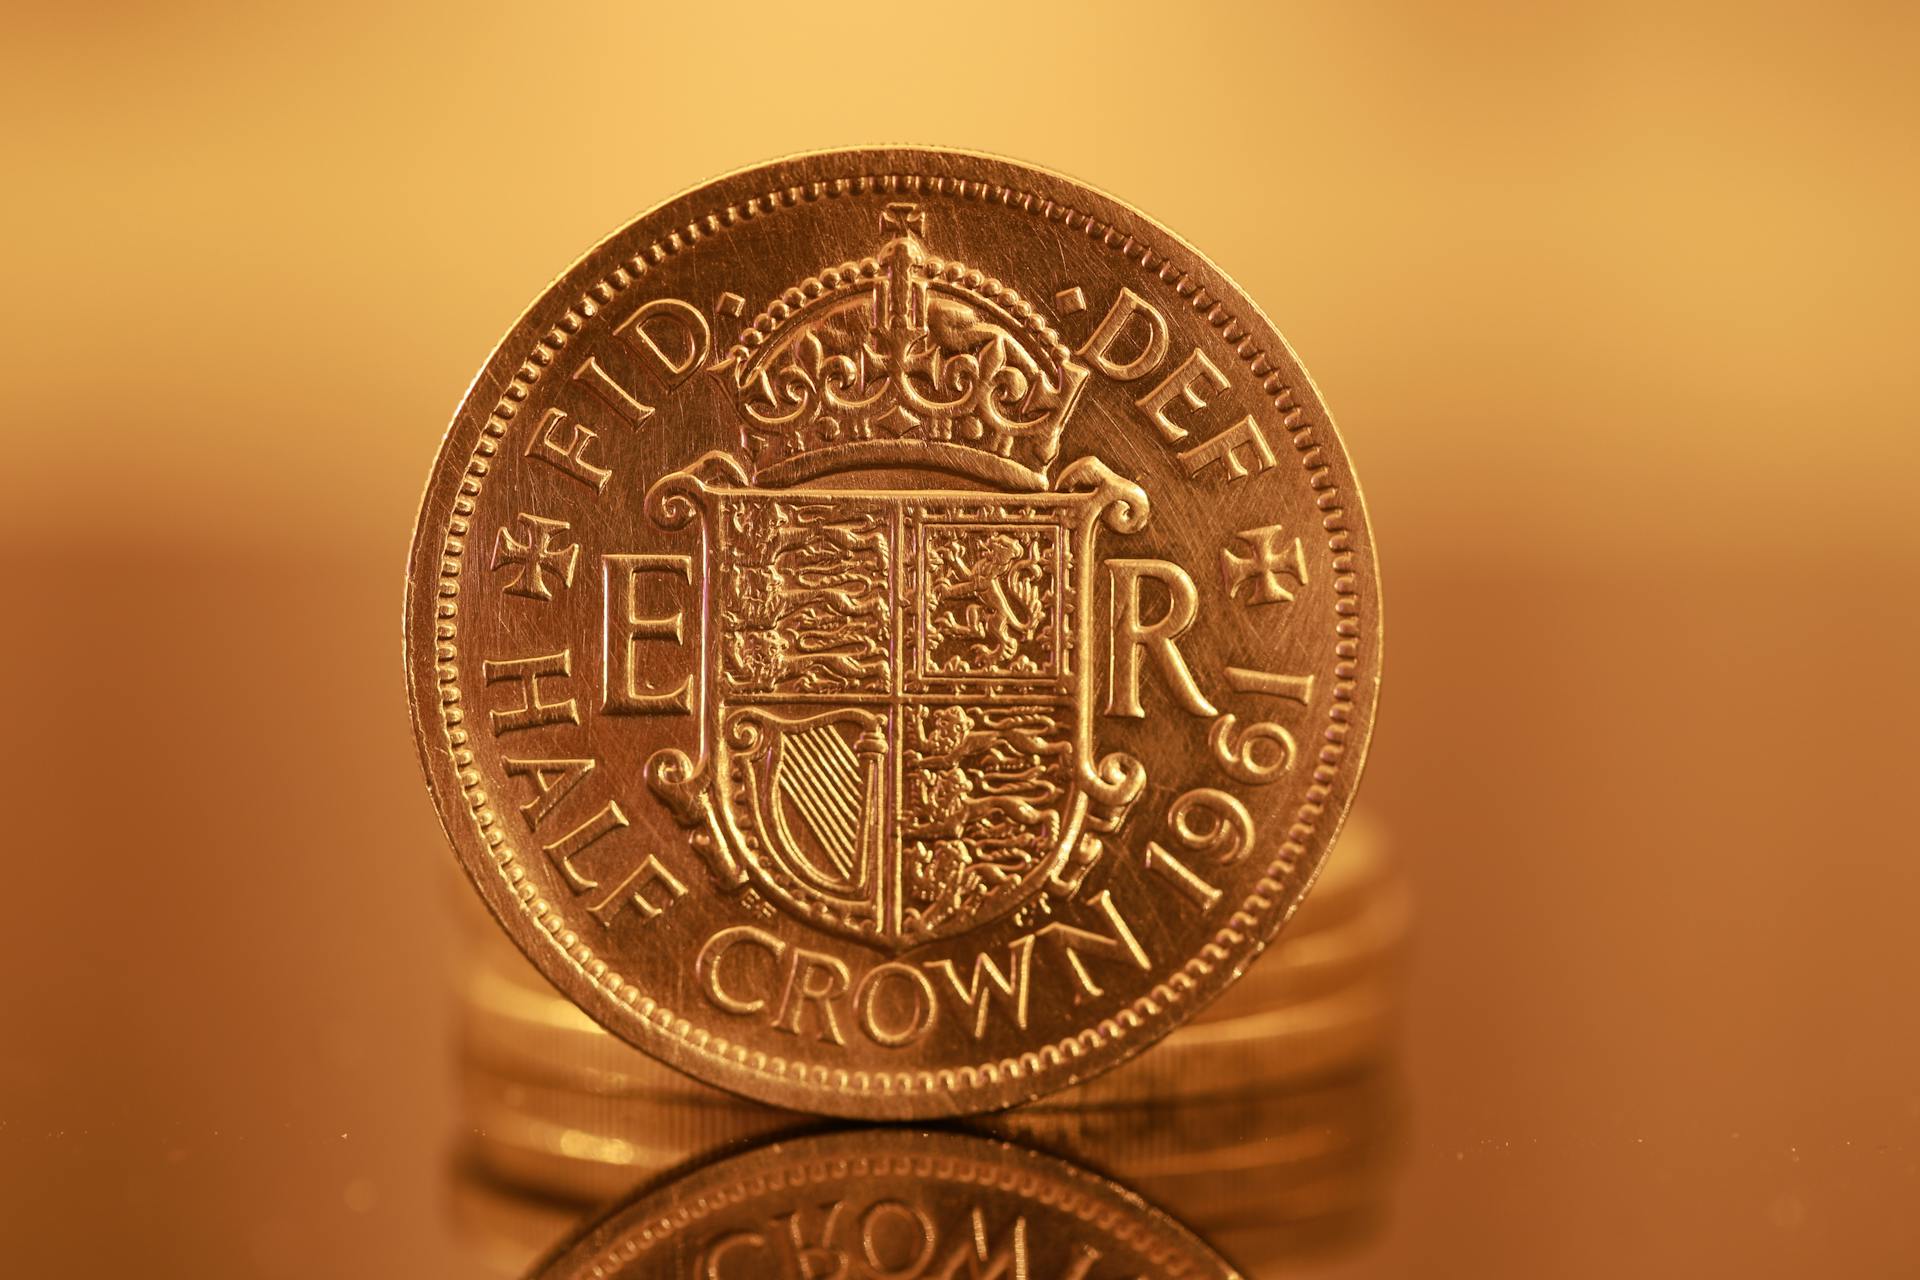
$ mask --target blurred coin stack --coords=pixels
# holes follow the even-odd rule
[[[1412,903],[1379,829],[1362,813],[1351,818],[1318,881],[1282,935],[1221,998],[1145,1052],[1117,1069],[1029,1105],[975,1122],[975,1126],[1075,1160],[1128,1185],[1251,1267],[1337,1242],[1365,1229],[1383,1206],[1397,1117],[1392,1056],[1400,1001],[1400,965],[1411,923]],[[456,980],[460,992],[461,1080],[470,1151],[455,1202],[475,1239],[508,1268],[531,1259],[581,1205],[624,1194],[645,1179],[728,1143],[821,1125],[820,1120],[739,1100],[669,1069],[599,1028],[537,973],[464,888],[457,895],[465,924]]]

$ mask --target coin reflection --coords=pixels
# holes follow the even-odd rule
[[[1258,1275],[1296,1258],[1343,1253],[1364,1243],[1385,1221],[1403,1119],[1399,1078],[1391,1062],[1379,1062],[1335,1078],[1285,1089],[1170,1102],[1107,1106],[1060,1105],[1025,1108],[987,1119],[988,1128],[1108,1174],[1189,1224],[1222,1253]]]
[[[1397,1076],[1390,1065],[1378,1064],[1310,1087],[1173,1102],[1025,1108],[934,1135],[886,1128],[819,1133],[818,1120],[713,1095],[711,1099],[610,1097],[517,1082],[470,1070],[466,1082],[474,1135],[454,1195],[465,1235],[498,1275],[514,1275],[575,1225],[592,1197],[639,1183],[647,1186],[588,1233],[599,1251],[572,1245],[553,1263],[586,1266],[625,1236],[618,1222],[678,1222],[707,1198],[770,1179],[808,1206],[837,1205],[816,1228],[852,1231],[882,1182],[927,1225],[928,1238],[981,1239],[972,1220],[1025,1222],[1023,1252],[1063,1236],[1047,1223],[1070,1191],[1122,1218],[1190,1263],[1186,1275],[1230,1274],[1215,1253],[1258,1275],[1302,1256],[1338,1253],[1364,1240],[1385,1215],[1399,1123]],[[865,1263],[843,1272],[824,1261],[845,1243],[822,1239],[813,1261],[737,1271],[743,1275],[941,1275],[953,1272]],[[649,1261],[637,1254],[613,1274],[648,1275],[661,1258],[703,1259],[702,1241],[721,1229],[748,1230],[731,1211]],[[845,1183],[781,1184],[779,1171],[801,1160],[833,1161]],[[764,1220],[795,1212],[770,1192],[754,1201]],[[1060,1270],[1006,1273],[1075,1275],[1070,1253],[1052,1262]],[[661,1174],[691,1161],[702,1171],[687,1178]],[[1103,1258],[1125,1243],[1087,1238]],[[731,1156],[746,1146],[756,1162],[735,1167]],[[1177,1219],[1208,1243],[1169,1228]],[[993,1193],[977,1206],[962,1192]],[[1023,1219],[1021,1195],[1035,1202]],[[722,1167],[735,1182],[715,1182]]]
[[[526,1274],[540,1278],[690,1276],[721,1280],[757,1280],[775,1276],[891,1280],[944,1276],[1236,1276],[1236,1269],[1173,1218],[1109,1180],[1055,1157],[978,1134],[887,1129],[830,1132],[769,1143],[685,1169],[625,1199],[559,1244]]]

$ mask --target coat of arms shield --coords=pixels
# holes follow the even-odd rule
[[[650,518],[667,529],[699,525],[705,555],[697,751],[664,750],[649,763],[649,783],[700,836],[720,880],[753,887],[785,911],[820,928],[896,952],[1018,910],[1041,892],[1071,894],[1144,786],[1144,770],[1128,755],[1099,754],[1094,744],[1089,609],[1100,527],[1132,533],[1149,519],[1146,493],[1088,455],[1050,475],[1062,427],[1086,375],[1041,316],[999,282],[925,254],[912,208],[888,210],[893,237],[874,258],[833,268],[789,291],[750,325],[722,368],[740,398],[743,454],[715,451],[657,482],[646,497]]]

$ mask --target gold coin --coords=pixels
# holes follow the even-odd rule
[[[417,742],[446,833],[492,914],[542,974],[603,1027],[681,1072],[771,1104],[869,1119],[950,1115],[1005,1107],[1099,1075],[1187,1021],[1249,967],[1311,885],[1351,800],[1370,733],[1379,665],[1379,600],[1359,489],[1319,396],[1271,324],[1212,263],[1133,208],[1054,174],[957,151],[882,149],[805,155],[719,179],[647,213],[591,251],[530,308],[481,371],[441,445],[417,527],[408,581],[407,650]]]

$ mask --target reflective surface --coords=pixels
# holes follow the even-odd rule
[[[477,1259],[502,1273],[546,1277],[581,1275],[826,1276],[1070,1275],[1075,1277],[1268,1275],[1293,1273],[1296,1261],[1339,1248],[1367,1210],[1361,1197],[1333,1178],[1268,1194],[1256,1216],[1230,1186],[1233,1179],[1270,1181],[1277,1170],[1256,1166],[1216,1174],[1209,1204],[1191,1178],[1161,1174],[1162,1199],[1141,1196],[1079,1164],[1050,1157],[1026,1145],[964,1132],[886,1128],[810,1134],[723,1149],[647,1182],[577,1224],[559,1204],[539,1204],[474,1177],[460,1180],[460,1222]],[[1166,1196],[1200,1211],[1195,1235],[1168,1216]],[[1105,1144],[1110,1151],[1126,1151],[1125,1140]]]
[[[0,93],[10,113],[1,342],[11,396],[0,466],[9,882],[19,889],[0,939],[0,1238],[10,1274],[289,1276],[488,1274],[465,1223],[492,1196],[465,1174],[451,918],[436,909],[448,876],[404,721],[394,598],[420,465],[474,361],[565,252],[722,164],[876,136],[932,139],[1020,154],[1117,191],[1188,234],[1278,312],[1365,462],[1395,656],[1362,801],[1387,823],[1419,903],[1387,1196],[1377,1226],[1285,1265],[1306,1276],[1901,1276],[1920,1258],[1920,952],[1911,726],[1918,718],[1912,353],[1914,20],[1905,8],[1549,11],[1526,5],[1295,8],[1248,22],[1230,7],[968,11],[1045,47],[1015,60],[1031,92],[917,93],[853,65],[804,102],[787,89],[822,20],[796,9],[735,9],[724,41],[694,11],[579,15],[565,27],[499,15],[337,7],[298,14],[213,4],[150,15],[47,6],[11,16]],[[939,67],[1012,58],[999,36],[956,42],[942,10],[873,6],[843,20]],[[542,1221],[521,1261],[572,1223],[519,1200],[486,1233]]]

